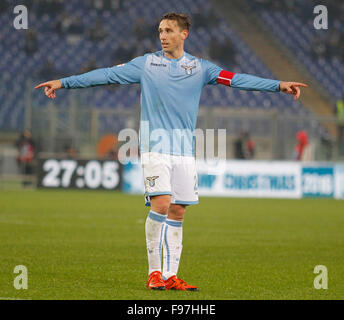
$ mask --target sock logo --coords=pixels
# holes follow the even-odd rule
[[[147,177],[146,180],[147,180],[150,187],[154,187],[155,185],[155,181],[158,177],[159,179],[159,176],[153,176],[151,177]]]

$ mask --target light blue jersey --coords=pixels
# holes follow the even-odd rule
[[[261,78],[245,74],[235,74],[224,70],[210,62],[193,56],[185,52],[180,59],[170,59],[165,56],[163,50],[138,57],[125,64],[108,68],[99,69],[80,75],[61,79],[62,87],[67,88],[83,88],[108,84],[124,84],[141,83],[141,114],[140,147],[141,152],[148,152],[152,151],[169,154],[190,156],[194,155],[194,136],[202,88],[208,84],[215,85],[219,83],[239,89],[278,92],[280,81]]]

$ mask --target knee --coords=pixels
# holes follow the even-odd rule
[[[182,205],[172,204],[169,209],[168,216],[168,218],[179,221],[181,221],[185,218],[184,217],[186,210],[186,206]]]
[[[165,214],[168,212],[170,205],[170,196],[168,195],[162,195],[160,196],[155,196],[151,198],[151,209],[155,212],[163,214]]]

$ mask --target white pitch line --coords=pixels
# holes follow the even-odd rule
[[[0,300],[31,300],[29,299],[24,299],[18,298],[4,297],[0,297]]]

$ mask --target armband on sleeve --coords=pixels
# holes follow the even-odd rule
[[[230,72],[225,70],[222,70],[219,75],[217,79],[217,81],[220,85],[221,84],[228,86],[231,86],[231,82],[235,74],[235,73]]]

